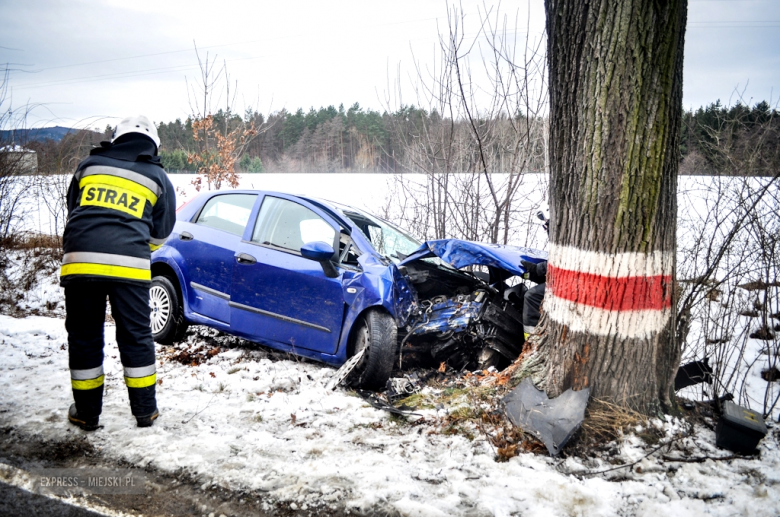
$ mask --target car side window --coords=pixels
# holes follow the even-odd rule
[[[239,236],[243,235],[244,230],[249,220],[252,208],[257,197],[255,194],[226,194],[213,197],[206,204],[201,211],[195,223],[231,233]]]
[[[304,244],[317,241],[333,245],[336,233],[333,227],[316,213],[306,207],[291,201],[270,196],[266,196],[261,207],[253,233],[252,241],[262,244],[270,245],[298,252]]]

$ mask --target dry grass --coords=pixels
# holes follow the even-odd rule
[[[7,249],[21,250],[44,249],[61,250],[62,246],[62,240],[61,236],[38,233],[31,233],[14,234],[3,239],[0,243],[0,247]]]
[[[478,427],[488,441],[493,447],[496,454],[495,461],[504,462],[523,452],[542,454],[548,453],[545,446],[534,436],[515,426],[500,412],[494,411],[484,412],[480,413]]]
[[[613,440],[630,429],[634,429],[638,426],[646,423],[647,417],[633,410],[602,399],[594,399],[589,403],[581,430],[580,441],[584,444],[602,444]]]
[[[23,312],[16,303],[24,298],[25,294],[35,288],[41,282],[56,282],[52,277],[62,261],[62,253],[61,237],[30,232],[28,233],[16,234],[0,240],[0,308],[5,314],[21,316]],[[29,314],[44,314],[57,308],[57,304],[47,303],[46,309],[32,309]]]

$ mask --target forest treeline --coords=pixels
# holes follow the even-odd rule
[[[466,121],[453,121],[436,113],[408,106],[391,113],[364,109],[356,103],[346,109],[341,105],[291,112],[284,109],[267,116],[249,109],[243,116],[218,111],[213,118],[218,127],[230,130],[240,125],[252,125],[259,131],[245,148],[237,166],[239,172],[373,172],[382,173],[429,172],[438,155],[447,158],[445,166],[456,172],[472,171],[480,167],[479,159],[465,127]],[[682,174],[729,174],[774,175],[780,161],[780,121],[777,110],[763,101],[751,107],[743,104],[727,107],[718,102],[684,113],[679,148]],[[46,173],[69,172],[86,155],[91,147],[110,137],[110,127],[103,133],[87,130],[71,132],[59,141],[27,142],[26,146],[38,152],[39,171]],[[188,154],[198,149],[192,132],[192,119],[159,123],[158,129],[161,140],[160,155],[169,172],[193,172],[196,168],[188,159]],[[494,172],[501,172],[501,162],[508,161],[515,150],[508,140],[493,140]],[[731,168],[733,153],[755,153],[757,148],[761,150],[752,171],[736,171]],[[532,173],[544,170],[543,153],[535,153],[539,158],[528,161],[527,169]],[[519,114],[512,120],[484,121],[517,129],[526,125],[515,123],[524,116]],[[463,151],[453,153],[444,145],[456,146]],[[419,160],[420,148],[425,150],[427,160]]]
[[[242,118],[235,114],[229,115],[221,110],[214,114],[215,125],[229,130],[241,124],[252,124],[259,133],[245,148],[239,167],[244,172],[399,172],[401,168],[397,158],[403,155],[403,146],[396,137],[400,125],[407,131],[421,130],[423,124],[436,124],[440,117],[412,107],[404,108],[393,114],[363,109],[357,102],[346,110],[343,105],[323,107],[318,110],[312,108],[306,113],[302,108],[292,112],[283,109],[268,116],[249,109]],[[174,170],[191,168],[187,162],[187,154],[197,147],[193,138],[192,118],[159,124],[158,129],[161,140],[161,153],[166,167]]]
[[[723,106],[719,100],[707,106],[683,113],[679,151],[681,160],[679,173],[683,175],[718,175],[776,176],[780,171],[780,121],[777,110],[772,108],[766,101],[759,102],[752,107],[742,103],[738,103],[731,107]]]

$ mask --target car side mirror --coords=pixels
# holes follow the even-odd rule
[[[320,263],[324,273],[328,278],[335,278],[339,276],[339,273],[331,261],[335,252],[331,246],[323,242],[316,241],[314,242],[306,243],[301,247],[300,252],[303,257]]]

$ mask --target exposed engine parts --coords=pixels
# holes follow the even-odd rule
[[[401,343],[401,367],[413,364],[437,367],[444,363],[454,370],[468,370],[483,369],[491,366],[501,369],[507,366],[520,354],[524,341],[522,318],[522,304],[525,287],[522,283],[510,288],[501,281],[491,286],[477,276],[418,262],[409,276],[420,296],[431,296],[420,301],[415,313],[406,328],[406,334]]]

